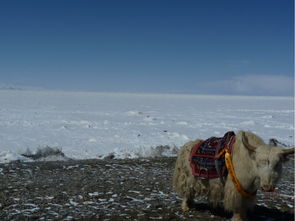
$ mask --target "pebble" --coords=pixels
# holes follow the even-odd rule
[[[19,220],[32,220],[37,218],[41,220],[74,220],[78,219],[117,220],[215,220],[228,220],[232,216],[221,209],[214,209],[209,206],[204,198],[197,199],[196,207],[188,213],[183,213],[180,208],[181,200],[172,189],[171,180],[175,162],[175,158],[156,158],[152,159],[135,159],[117,160],[113,159],[103,160],[60,161],[56,162],[35,162],[18,164],[14,163],[0,165],[0,186],[1,190],[0,197],[0,216],[2,221]],[[254,210],[251,220],[294,220],[294,199],[290,197],[278,197],[268,198],[258,191],[258,205]],[[278,185],[278,190],[282,196],[289,196],[294,194],[294,164],[290,161],[285,167],[282,180]]]

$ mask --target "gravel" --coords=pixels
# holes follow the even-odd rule
[[[227,213],[221,208],[213,208],[202,198],[197,199],[194,207],[189,213],[183,213],[180,208],[181,200],[172,190],[171,181],[176,158],[154,158],[152,159],[132,159],[118,160],[114,159],[96,160],[84,160],[78,161],[74,160],[50,162],[32,162],[28,163],[16,162],[0,165],[0,220],[106,220],[214,220],[230,220],[231,214]],[[289,160],[284,166],[282,181],[278,184],[279,194],[270,197],[258,192],[258,203],[253,212],[249,212],[249,220],[294,220],[294,160]]]

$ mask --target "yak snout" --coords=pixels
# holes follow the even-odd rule
[[[270,192],[274,191],[275,187],[274,189],[274,185],[268,184],[263,184],[265,185],[261,185],[261,187],[262,191],[266,192]]]
[[[261,190],[266,192],[270,192],[274,191],[276,185],[279,179],[279,175],[275,172],[271,172],[270,174],[262,176],[261,178],[260,176],[260,186]]]

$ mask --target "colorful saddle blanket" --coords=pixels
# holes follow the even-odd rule
[[[192,148],[191,153],[189,159],[192,170],[193,177],[194,176],[205,178],[216,178],[220,177],[222,180],[222,177],[227,175],[227,170],[225,164],[225,158],[223,157],[224,149],[227,148],[230,152],[233,144],[235,140],[235,133],[232,131],[228,131],[224,136],[220,138],[212,137],[204,141],[199,142]]]

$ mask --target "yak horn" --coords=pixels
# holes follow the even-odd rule
[[[245,132],[243,132],[242,135],[242,142],[247,149],[253,151],[257,150],[255,149],[257,148],[249,144],[248,139],[245,134]]]
[[[286,155],[293,154],[295,152],[295,148],[289,148],[291,149],[287,149],[283,150],[283,154]]]

